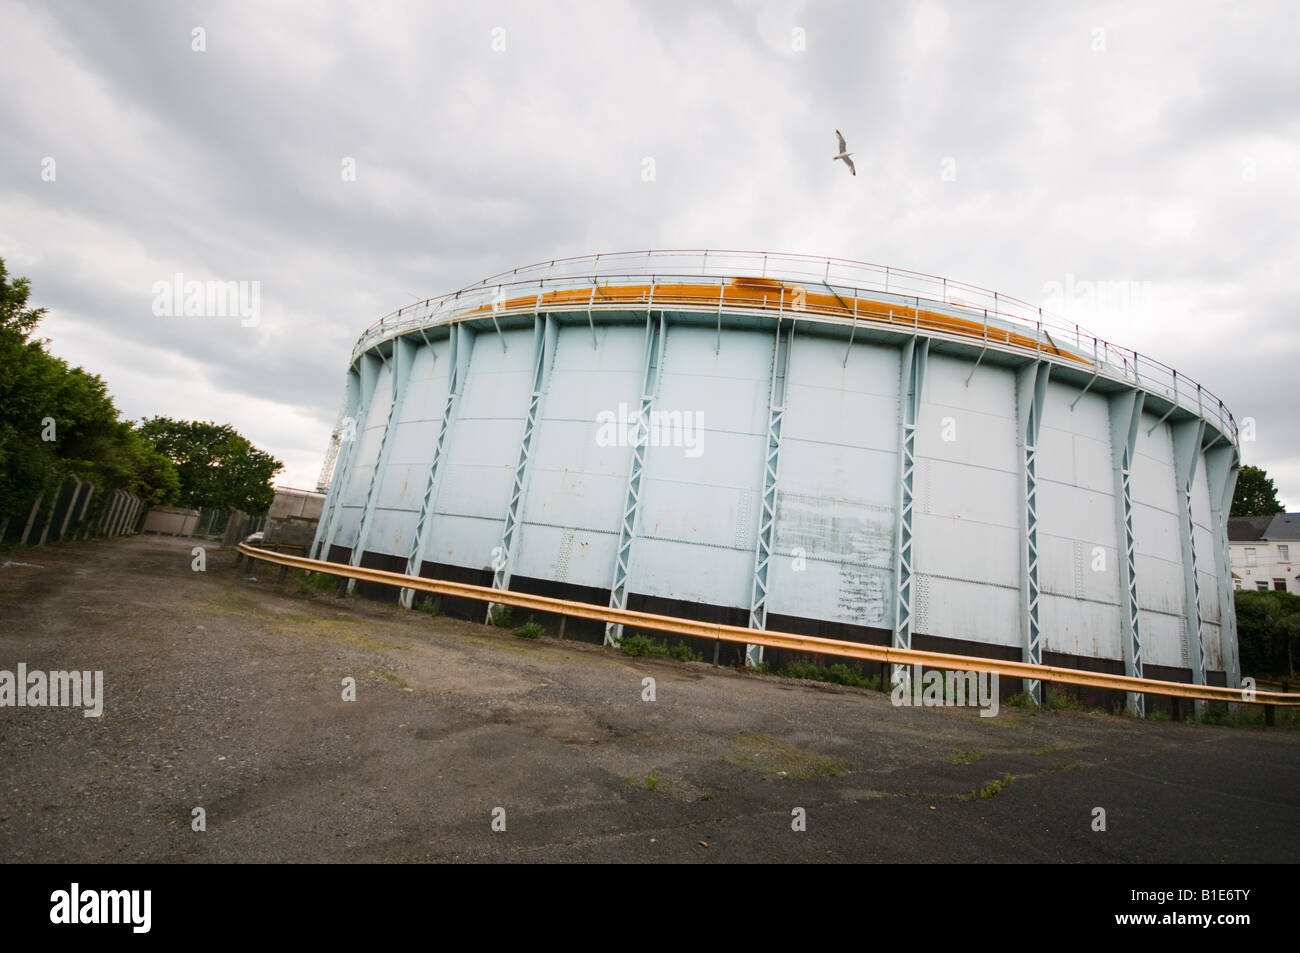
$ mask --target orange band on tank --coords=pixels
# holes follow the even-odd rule
[[[1092,367],[1092,361],[1009,329],[926,309],[914,310],[880,301],[858,298],[856,309],[837,295],[809,292],[801,286],[782,282],[776,279],[738,278],[725,287],[708,284],[616,285],[596,286],[594,296],[590,289],[566,289],[513,298],[499,304],[498,309],[542,310],[548,307],[573,307],[591,305],[649,305],[652,292],[654,307],[670,309],[674,305],[691,308],[737,305],[773,309],[780,307],[793,315],[823,316],[869,321],[873,323],[944,332],[1050,354]],[[466,311],[463,317],[491,313],[495,308],[486,305]]]

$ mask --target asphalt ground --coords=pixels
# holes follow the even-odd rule
[[[527,642],[504,630],[276,584],[274,568],[235,569],[232,552],[208,547],[206,572],[192,571],[191,540],[131,537],[10,551],[0,559],[37,564],[0,568],[0,670],[101,670],[104,678],[103,714],[89,719],[77,708],[0,707],[0,860],[9,863],[184,862],[919,862],[1290,863],[1300,845],[1300,731],[1145,721],[1107,714],[1003,708],[990,719],[970,709],[896,707],[880,692],[748,674],[706,664],[631,658],[611,649],[547,638]],[[655,679],[655,701],[643,700],[646,677]],[[355,679],[355,701],[344,700],[346,678]],[[202,808],[206,829],[194,831],[195,808]]]

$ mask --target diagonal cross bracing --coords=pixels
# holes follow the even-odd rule
[[[915,490],[915,451],[916,431],[929,348],[929,340],[914,337],[907,340],[901,349],[898,495],[896,499],[895,532],[893,562],[895,587],[893,645],[898,648],[911,649],[913,617],[914,512]],[[899,678],[901,666],[896,666],[892,678]]]
[[[518,530],[535,432],[550,366],[554,359],[556,327],[550,315],[535,319],[532,371],[530,385],[531,394],[525,420],[499,552],[494,554],[492,588],[502,590],[509,590],[513,562],[518,546]],[[487,621],[490,622],[495,603],[487,606]]]
[[[1205,685],[1204,625],[1201,611],[1192,499],[1194,481],[1204,435],[1205,423],[1201,418],[1178,421],[1172,425],[1175,475],[1177,482],[1179,533],[1184,582],[1186,623],[1185,636],[1188,661],[1194,685]]]
[[[788,331],[778,322],[771,377],[768,426],[765,448],[763,483],[751,599],[749,627],[760,630],[766,629],[770,565],[775,532],[776,506],[778,487],[778,473],[782,424],[785,412],[785,394],[793,332],[793,323]],[[753,666],[762,662],[763,646],[746,645],[746,664]]]
[[[1042,637],[1040,617],[1040,575],[1038,544],[1038,504],[1037,451],[1051,365],[1038,360],[1018,372],[1017,395],[1018,437],[1023,450],[1021,480],[1023,492],[1021,559],[1021,620],[1024,661],[1030,664],[1042,664]],[[1025,692],[1035,704],[1041,704],[1041,682],[1035,679],[1025,679]]]
[[[651,315],[647,316],[645,346],[643,362],[643,385],[634,438],[625,501],[619,525],[619,536],[609,606],[619,609],[626,609],[630,571],[630,562],[640,504],[642,480],[646,450],[649,440],[650,414],[658,387],[665,334],[665,319],[662,311],[657,320]],[[606,624],[605,645],[619,645],[622,638],[622,625],[610,622]]]
[[[418,514],[410,552],[407,559],[406,575],[419,576],[424,555],[428,549],[441,474],[440,465],[444,456],[448,436],[460,398],[466,385],[473,335],[463,325],[454,324],[449,327],[448,350],[448,391],[438,432],[434,445],[425,489]],[[406,608],[411,608],[415,590],[403,589],[399,596],[399,604]]]
[[[1143,670],[1143,661],[1137,581],[1136,547],[1133,526],[1132,469],[1144,401],[1143,391],[1128,390],[1112,396],[1109,401],[1109,409],[1116,508],[1117,567],[1119,587],[1124,604],[1122,608],[1122,648],[1126,675],[1141,678]],[[1145,714],[1145,695],[1131,692],[1127,696],[1127,706],[1138,717]]]
[[[355,415],[351,421],[345,421],[344,448],[341,452],[342,461],[331,484],[330,493],[327,498],[326,517],[318,528],[317,543],[319,548],[318,557],[328,561],[342,518],[343,500],[352,477],[352,470],[360,442],[360,431],[366,422],[378,377],[379,359],[372,354],[365,354],[359,360],[355,376],[349,375],[349,387],[356,386],[356,398],[354,403],[349,393],[349,403],[354,405]]]
[[[415,347],[410,341],[399,337],[395,341],[391,362],[389,404],[375,464],[369,483],[358,530],[357,540],[351,551],[349,565],[359,566],[366,550],[378,505],[378,498],[394,442],[393,438],[396,431],[409,381]],[[355,580],[348,580],[349,593],[355,588]]]

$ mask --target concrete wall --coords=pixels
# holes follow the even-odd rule
[[[145,517],[140,531],[144,532],[178,536],[191,536],[197,528],[200,512],[196,509],[164,507],[151,507]]]
[[[314,520],[320,517],[326,496],[321,493],[288,489],[277,489],[267,514],[268,518],[293,517],[303,517]]]

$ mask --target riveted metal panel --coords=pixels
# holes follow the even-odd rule
[[[1120,607],[1114,604],[1076,599],[1044,592],[1040,601],[1045,651],[1117,660],[1122,659],[1121,636],[1122,619]]]
[[[490,570],[492,565],[492,551],[499,545],[502,522],[500,518],[479,518],[442,514],[437,514],[437,529],[424,556],[424,560],[473,569]]]
[[[756,511],[761,487],[766,428],[767,394],[773,343],[766,335],[724,331],[718,355],[712,350],[715,337],[702,329],[672,325],[667,332],[655,414],[692,413],[703,428],[698,446],[649,446],[646,451],[632,591],[669,596],[676,581],[694,576],[696,587],[715,577],[714,601],[719,604],[741,607],[749,605],[754,543],[752,534],[738,546],[734,530],[743,508]],[[645,546],[650,540],[689,542],[682,546]],[[748,570],[740,576],[730,567],[747,564]],[[671,559],[672,566],[659,565],[658,559]]]
[[[752,513],[757,504],[758,490],[746,487],[728,486],[713,482],[684,483],[661,480],[646,480],[640,536],[647,538],[675,539],[695,542],[708,546],[749,549],[753,546],[752,531],[739,546],[735,539],[735,526],[743,507]]]
[[[1139,607],[1146,611],[1166,613],[1177,616],[1183,613],[1182,573],[1181,563],[1147,556],[1138,553],[1136,557]]]
[[[555,345],[555,356],[534,439],[530,467],[530,489],[523,506],[521,540],[514,571],[526,576],[554,579],[560,552],[565,552],[563,581],[605,587],[617,546],[617,529],[626,499],[631,436],[621,422],[634,418],[641,401],[645,330],[643,325],[599,328],[594,342],[589,328],[582,326],[559,327]]]
[[[898,413],[899,349],[859,343],[847,349],[839,342],[801,336],[791,351],[785,386],[785,413],[782,423],[781,476],[768,603],[769,612],[798,616],[821,612],[836,621],[886,627],[892,608],[892,554],[898,444]]]
[[[427,464],[395,464],[390,460],[381,476],[378,489],[379,509],[413,513],[418,511],[424,486],[424,477],[427,472]]]
[[[609,584],[609,568],[614,559],[619,536],[613,532],[594,532],[573,528],[529,524],[526,540],[515,563],[515,575],[601,588]]]
[[[1104,396],[1093,393],[1083,393],[1075,386],[1051,381],[1047,391],[1046,411],[1039,442],[1038,481],[1058,482],[1110,495],[1114,492],[1110,455],[1110,428],[1108,402]]]
[[[1090,544],[1071,538],[1040,534],[1039,543],[1040,569],[1040,587],[1043,592],[1073,598],[1089,599],[1118,603],[1118,592],[1114,570],[1115,549],[1103,547],[1101,559],[1097,559]],[[1094,561],[1099,562],[1101,568],[1093,569]]]
[[[532,476],[532,489],[526,509],[527,524],[560,525],[610,531],[617,527],[625,492],[626,474],[604,474],[574,469],[539,468]],[[557,428],[542,427],[538,435],[543,441],[556,434]]]
[[[1139,613],[1143,642],[1144,662],[1148,665],[1183,666],[1187,664],[1184,655],[1183,630],[1186,620],[1181,614],[1161,613],[1143,609]],[[1172,583],[1181,587],[1182,581],[1180,573]],[[1139,567],[1139,579],[1141,579],[1141,567]]]
[[[447,339],[432,342],[427,346],[415,338],[417,348],[413,358],[410,378],[407,385],[407,394],[398,418],[399,424],[403,426],[422,421],[436,423],[441,420],[448,389],[449,368],[448,357],[449,345]],[[406,457],[395,457],[394,461],[413,462]],[[424,463],[428,463],[429,451],[426,447]]]
[[[917,542],[916,571],[992,585],[1015,586],[1018,580],[1017,555],[1020,533],[1018,527],[992,525],[958,517],[932,514],[918,514],[913,518]],[[1011,624],[1008,618],[1003,624]]]
[[[1020,646],[1022,638],[1019,628],[1013,624],[1019,612],[1020,593],[1018,587],[1002,587],[943,577],[929,574],[930,600],[927,633],[1006,646]]]
[[[333,545],[340,546],[351,549],[355,544],[358,533],[362,510],[362,506],[340,506],[335,517],[336,528],[334,532]]]
[[[1039,481],[1039,508],[1040,530],[1047,535],[1094,544],[1113,547],[1115,543],[1114,521],[1115,517],[1114,497],[1111,493],[1085,489],[1047,481]]]
[[[400,510],[377,507],[372,515],[365,550],[369,552],[404,556],[411,546],[411,535],[414,527],[413,510]]]
[[[652,538],[640,538],[637,543],[635,592],[650,595],[747,609],[750,596],[753,566],[753,549],[703,547],[697,544]]]
[[[929,460],[925,482],[928,493],[928,505],[923,509],[934,515],[951,516],[964,521],[996,527],[1018,528],[1018,517],[1016,513],[1016,475],[1010,472],[960,464],[944,460]],[[918,565],[929,571],[926,555],[918,550]]]
[[[971,362],[932,353],[927,367],[924,392],[917,423],[917,457],[953,462],[972,468],[983,468],[1017,473],[1014,374],[1003,368],[983,366],[971,376]],[[964,383],[970,375],[969,387]]]
[[[791,350],[785,393],[786,408],[782,425],[780,495],[775,528],[768,610],[783,615],[815,617],[821,612],[834,621],[888,628],[892,612],[894,522],[897,490],[900,351],[896,348],[858,342],[848,349],[841,343],[804,335]]]
[[[512,484],[512,476],[508,467],[460,464],[446,468],[435,512],[437,516],[459,516],[504,521],[503,508],[508,498]]]
[[[594,347],[587,327],[560,327],[557,338],[555,360],[543,418],[551,420],[572,420],[585,422],[591,426],[591,443],[595,440],[597,416],[603,411],[614,412],[620,402],[627,402],[634,411],[640,395],[645,324],[630,326],[613,326],[599,329],[598,346]]]
[[[891,615],[892,559],[892,534],[887,533],[875,540],[865,540],[862,555],[850,554],[839,561],[823,558],[805,557],[801,563],[785,548],[772,561],[769,612],[850,624],[889,628]]]
[[[414,421],[399,423],[391,437],[393,444],[388,463],[389,467],[415,466],[426,473],[432,458],[433,449],[442,420],[438,419]],[[443,406],[447,400],[445,390],[436,400],[439,407]]]
[[[1175,513],[1135,502],[1133,509],[1134,533],[1137,551],[1140,557],[1163,560],[1176,566],[1181,564],[1177,518]],[[1168,475],[1172,478],[1172,470]]]

